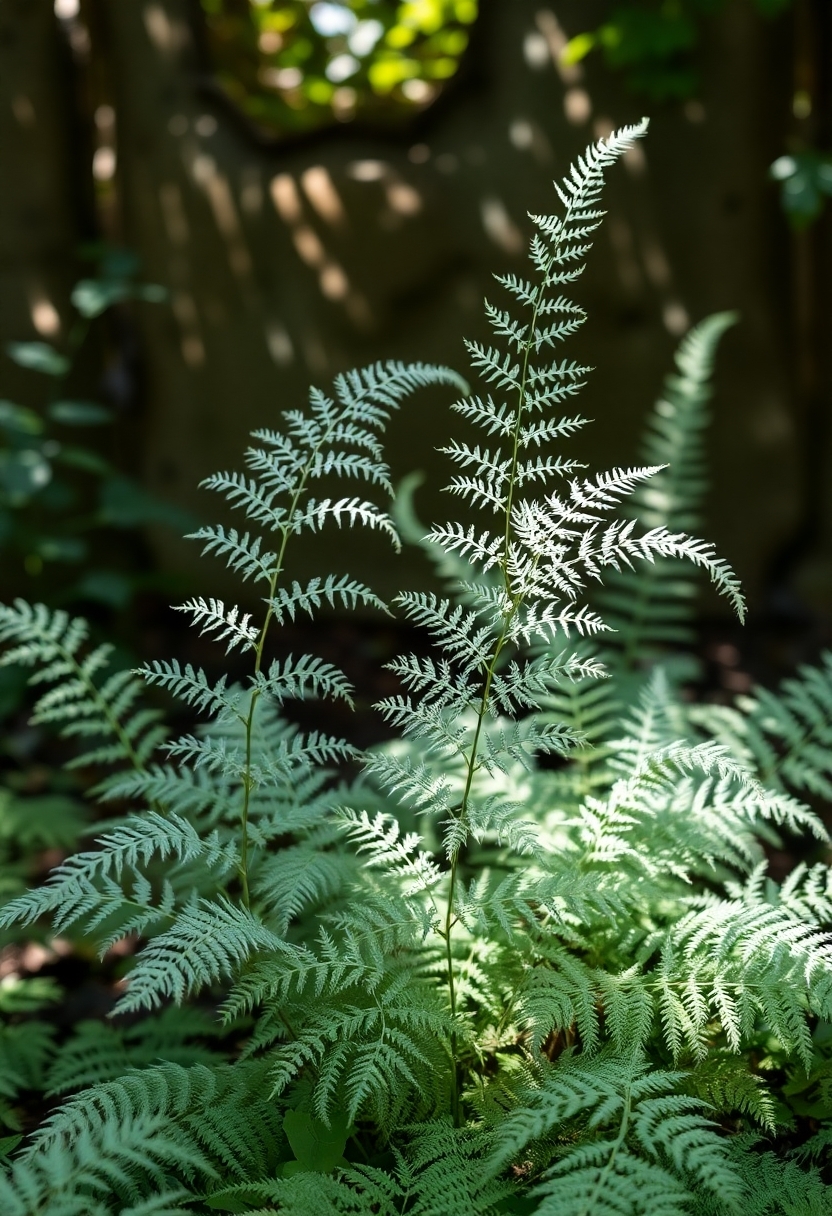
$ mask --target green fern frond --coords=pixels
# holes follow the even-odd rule
[[[0,1023],[0,1123],[13,1130],[22,1129],[21,1111],[16,1109],[18,1098],[27,1091],[40,1091],[46,1088],[46,1077],[50,1066],[55,1060],[55,1028],[47,1023],[39,1020],[29,1020],[16,1024],[4,1018]]]
[[[749,1117],[773,1135],[776,1128],[776,1110],[773,1097],[762,1076],[753,1072],[745,1059],[725,1053],[710,1051],[707,1058],[690,1073],[686,1087],[691,1094],[707,1103],[715,1112],[728,1115],[738,1112]]]
[[[268,855],[257,865],[252,884],[258,909],[273,920],[279,933],[286,934],[291,922],[297,920],[303,913],[326,906],[346,893],[359,876],[359,864],[351,854],[329,848],[336,840],[337,832],[328,827]]]
[[[167,1173],[186,1183],[189,1196],[199,1193],[222,1177],[229,1181],[272,1176],[279,1160],[287,1154],[280,1107],[268,1098],[264,1065],[247,1061],[230,1067],[222,1065],[184,1067],[171,1063],[132,1072],[122,1078],[94,1086],[67,1100],[36,1133],[14,1167],[13,1183],[20,1189],[49,1182],[48,1204],[42,1208],[2,1208],[26,1216],[43,1209],[43,1216],[53,1216],[54,1196],[61,1193],[61,1182],[69,1200],[79,1193],[91,1206],[83,1207],[83,1200],[67,1209],[67,1216],[85,1216],[89,1212],[109,1216],[124,1212],[121,1186],[97,1188],[105,1197],[100,1208],[93,1207],[94,1184],[88,1180],[102,1176],[110,1182],[122,1161],[132,1175],[151,1174],[150,1185],[137,1189],[136,1199],[155,1191],[167,1193],[158,1164],[164,1163]]]
[[[730,1049],[736,1052],[760,1019],[790,1053],[796,1054],[808,1069],[814,1054],[807,1019],[809,1013],[829,1020],[832,1010],[832,936],[770,904],[735,900],[701,899],[703,906],[686,913],[669,931],[658,975],[659,999],[668,1045],[677,1056],[682,1042],[700,1059],[704,1055],[703,1032],[708,1021],[718,1018]]]
[[[156,859],[173,858],[180,862],[198,861],[218,879],[234,869],[237,861],[237,847],[231,842],[223,842],[215,831],[204,839],[185,819],[173,814],[166,818],[151,810],[140,816],[128,816],[121,825],[99,838],[99,849],[73,855],[53,870],[46,884],[6,904],[0,911],[0,927],[16,923],[31,924],[42,916],[51,916],[56,933],[83,920],[92,928],[122,905],[131,905],[120,884],[128,871],[138,872]],[[159,915],[159,909],[148,906],[144,909],[149,922]]]
[[[157,1008],[166,1000],[180,1001],[221,979],[236,975],[249,960],[264,952],[294,957],[295,951],[246,909],[218,896],[211,900],[192,901],[176,914],[170,927],[151,938],[138,956],[129,976],[128,986],[114,1008],[117,1014]]]
[[[94,1127],[84,1127],[70,1137],[51,1140],[38,1154],[30,1153],[15,1162],[7,1172],[0,1173],[0,1207],[6,1216],[111,1216],[116,1212],[127,1213],[132,1205],[137,1213],[148,1207],[145,1198],[149,1190],[173,1209],[186,1192],[179,1186],[167,1183],[172,1174],[212,1176],[212,1167],[196,1146],[178,1135],[162,1117],[127,1115],[98,1122]]]
[[[764,780],[779,782],[792,789],[812,794],[828,800],[832,798],[832,654],[826,652],[818,666],[802,666],[797,677],[785,680],[776,694],[760,687],[753,690],[753,701],[744,701],[743,706],[748,712],[748,740],[754,751]]]
[[[595,1061],[564,1057],[564,1061],[546,1072],[541,1088],[524,1094],[525,1105],[511,1113],[495,1134],[495,1146],[489,1166],[495,1172],[525,1152],[532,1167],[554,1160],[532,1193],[541,1200],[536,1211],[547,1216],[593,1216],[597,1213],[663,1214],[679,1216],[688,1211],[696,1190],[712,1191],[729,1210],[737,1210],[744,1189],[724,1142],[714,1126],[701,1116],[702,1103],[676,1092],[685,1074],[645,1070],[644,1065],[599,1056]]]
[[[52,611],[43,605],[31,606],[19,598],[13,606],[0,605],[0,642],[13,644],[0,655],[0,666],[19,664],[37,668],[29,683],[53,686],[37,700],[31,721],[58,725],[63,736],[105,741],[73,759],[73,765],[128,764],[140,770],[165,736],[158,712],[135,708],[143,687],[127,670],[100,677],[108,667],[112,647],[106,644],[87,651],[88,626],[81,618],[71,618],[62,610]]]
[[[701,525],[701,506],[708,485],[704,436],[710,420],[707,407],[711,394],[710,383],[719,339],[737,319],[733,313],[717,313],[705,319],[685,336],[675,354],[677,373],[666,378],[663,393],[648,417],[640,455],[659,470],[648,483],[636,489],[626,511],[650,529],[663,528],[671,532],[689,532]],[[660,558],[639,572],[610,570],[598,599],[606,617],[617,632],[610,644],[627,669],[671,646],[689,644],[697,583],[674,563]]]
[[[388,875],[402,878],[406,895],[413,895],[420,891],[426,891],[440,880],[441,872],[433,859],[420,848],[422,841],[418,833],[408,833],[402,837],[398,822],[391,816],[378,813],[372,818],[364,811],[358,813],[346,808],[341,813],[341,821],[349,837],[356,843],[358,852],[368,853],[367,865],[384,867]]]
[[[122,1026],[90,1020],[78,1022],[49,1067],[44,1088],[48,1096],[62,1094],[116,1079],[133,1070],[149,1067],[161,1060],[184,1067],[199,1064],[210,1066],[222,1060],[217,1041],[223,1030],[214,1020],[200,1010],[169,1007],[132,1025]]]

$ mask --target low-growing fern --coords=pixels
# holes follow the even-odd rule
[[[78,762],[102,774],[95,793],[114,817],[29,893],[10,887],[0,924],[12,928],[43,923],[101,951],[130,943],[109,1027],[85,1021],[64,1037],[35,1002],[5,1028],[0,1053],[22,1052],[0,1092],[9,1128],[27,1088],[62,1098],[27,1138],[6,1144],[0,1208],[12,1216],[233,1212],[373,1216],[638,1216],[827,1211],[832,1194],[821,1165],[827,1147],[832,1005],[832,885],[820,852],[779,885],[767,874],[766,849],[786,831],[829,844],[821,819],[800,797],[829,798],[832,689],[829,660],[773,694],[761,690],[729,707],[693,706],[678,695],[678,672],[656,662],[689,636],[691,575],[677,573],[677,558],[700,569],[742,617],[745,607],[736,577],[708,544],[693,537],[703,485],[701,439],[714,345],[732,317],[712,317],[689,335],[648,432],[645,464],[590,476],[560,448],[586,420],[568,411],[589,370],[557,353],[586,317],[566,293],[579,276],[598,225],[604,174],[645,130],[641,123],[590,146],[557,189],[562,212],[533,218],[530,277],[499,276],[508,304],[486,305],[494,342],[467,344],[480,393],[448,369],[388,362],[336,377],[331,395],[312,389],[307,409],[285,411],[282,428],[256,431],[244,472],[220,472],[205,483],[245,515],[244,528],[204,527],[194,536],[259,592],[247,608],[200,596],[179,605],[195,628],[249,665],[239,684],[174,658],[113,675],[106,647],[89,648],[84,623],[22,603],[0,610],[4,661],[28,664],[47,689],[34,708],[38,720],[93,742]],[[293,700],[354,698],[345,674],[314,655],[273,656],[273,630],[324,607],[386,609],[373,590],[346,574],[291,579],[292,543],[327,526],[369,528],[397,542],[396,517],[416,527],[406,501],[393,516],[371,496],[312,497],[321,479],[350,478],[390,496],[379,433],[407,394],[431,384],[457,389],[456,414],[484,434],[445,445],[455,469],[449,490],[475,509],[476,522],[434,524],[425,542],[443,577],[443,592],[403,592],[393,606],[432,646],[389,664],[400,688],[376,707],[398,738],[362,755],[346,740],[291,724]],[[142,681],[180,700],[202,724],[174,739],[142,703]]]

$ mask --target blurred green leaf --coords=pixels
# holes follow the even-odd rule
[[[793,227],[800,229],[807,226],[821,214],[824,196],[832,195],[832,155],[821,153],[815,150],[781,156],[770,166],[769,175],[781,184],[781,202]]]
[[[585,32],[570,39],[561,53],[560,58],[562,63],[567,67],[578,63],[587,56],[597,44],[597,37],[595,33]]]
[[[168,296],[168,291],[164,286],[157,284],[143,284],[137,286],[134,293],[137,298],[147,302],[157,303],[161,303],[167,300]]]
[[[96,403],[65,400],[52,403],[48,408],[48,414],[55,421],[68,425],[96,425],[107,422],[112,421],[112,413],[104,407]]]
[[[211,1209],[229,1213],[250,1213],[259,1202],[263,1193],[253,1188],[248,1191],[235,1189],[217,1192],[206,1197],[204,1201],[207,1207]]]
[[[99,476],[106,477],[112,473],[112,468],[106,460],[96,453],[85,448],[62,445],[59,455],[56,458],[59,462]]]
[[[0,1137],[0,1159],[8,1157],[18,1146],[23,1141],[23,1134],[17,1134],[3,1137]]]
[[[125,607],[129,602],[133,592],[133,580],[127,576],[115,571],[95,570],[86,574],[73,588],[73,597],[98,602],[117,609]]]
[[[25,852],[30,852],[43,848],[73,848],[86,825],[87,817],[83,804],[62,794],[47,794],[35,796],[17,796],[0,787],[0,838]]]
[[[7,979],[0,987],[0,1014],[9,1015],[33,1012],[48,1004],[57,1004],[63,999],[63,990],[54,978],[46,976],[36,976],[29,978],[18,978],[9,983]]]
[[[18,707],[24,694],[28,681],[28,670],[20,666],[10,666],[0,668],[0,720],[6,717]],[[4,738],[1,750],[5,751],[8,744],[8,738]]]
[[[72,304],[85,318],[94,318],[102,313],[113,304],[128,298],[131,293],[130,285],[122,280],[81,280],[75,286],[71,295]]]
[[[36,553],[45,561],[52,561],[72,563],[83,560],[88,551],[88,547],[84,541],[77,537],[41,537],[36,546]]]
[[[62,376],[69,370],[70,361],[51,346],[45,343],[37,342],[13,342],[7,343],[6,350],[10,358],[20,366],[54,376]]]
[[[26,448],[18,451],[0,450],[0,488],[6,492],[13,504],[19,504],[31,497],[48,484],[52,476],[52,468],[39,449]]]
[[[96,317],[114,304],[133,298],[156,303],[164,301],[167,297],[166,288],[156,284],[135,284],[123,278],[111,278],[82,280],[77,283],[71,295],[72,303],[83,316],[89,319]]]
[[[43,430],[44,425],[42,419],[33,411],[25,407],[19,406],[7,400],[0,400],[0,427],[21,433],[31,435],[40,434]]]
[[[114,476],[101,485],[99,518],[101,523],[121,527],[133,527],[146,524],[160,523],[183,529],[192,527],[194,523],[193,515],[177,507],[158,500],[136,483],[127,478]]]
[[[139,269],[139,259],[134,250],[100,241],[83,243],[79,248],[79,256],[87,261],[97,264],[98,278],[110,280],[123,280],[135,277]]]

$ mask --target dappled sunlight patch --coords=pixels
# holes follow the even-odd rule
[[[264,136],[281,137],[359,118],[387,127],[397,125],[434,102],[458,71],[478,10],[478,0],[319,0],[311,5],[300,0],[201,0],[206,25],[208,52],[221,90]],[[161,45],[162,29],[156,20],[156,42]]]

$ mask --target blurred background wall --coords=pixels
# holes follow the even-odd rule
[[[72,285],[87,272],[79,248],[103,240],[136,253],[142,280],[166,287],[167,301],[119,308],[73,373],[109,400],[118,416],[108,454],[158,496],[209,519],[218,511],[197,483],[214,469],[238,465],[249,429],[266,426],[338,370],[383,358],[432,360],[466,370],[462,336],[483,337],[482,296],[494,296],[493,271],[523,271],[528,212],[556,208],[551,183],[588,142],[645,113],[651,117],[650,137],[611,174],[607,196],[609,216],[576,294],[591,316],[568,354],[596,367],[581,408],[598,422],[581,437],[581,452],[596,466],[633,461],[641,420],[670,366],[674,346],[689,325],[714,310],[736,309],[742,318],[719,352],[711,443],[713,482],[706,533],[743,577],[756,616],[828,623],[832,609],[832,496],[830,492],[830,219],[823,205],[825,152],[832,149],[832,35],[828,0],[784,0],[766,17],[758,0],[689,4],[698,43],[656,63],[697,74],[678,87],[640,81],[601,45],[584,56],[575,36],[614,27],[618,7],[603,0],[481,0],[468,45],[443,88],[411,88],[412,103],[388,122],[382,113],[310,127],[262,121],[231,95],[217,59],[217,4],[161,0],[0,0],[0,335],[3,341],[37,339],[62,347],[70,338]],[[421,468],[426,479],[416,504],[426,522],[445,517],[447,465],[436,451],[452,433],[447,394],[415,398],[390,429],[390,457],[396,477]],[[222,593],[223,583],[172,530],[156,527],[147,534],[153,561],[193,581],[193,593]],[[384,592],[421,577],[421,557],[406,553],[396,564],[368,541],[365,569]],[[0,397],[25,403],[37,394],[32,373],[0,355]],[[768,170],[775,161],[793,196],[791,222]],[[314,565],[339,564],[339,537],[332,532]],[[18,570],[7,564],[3,583],[16,587]],[[671,10],[643,0],[647,12]]]

